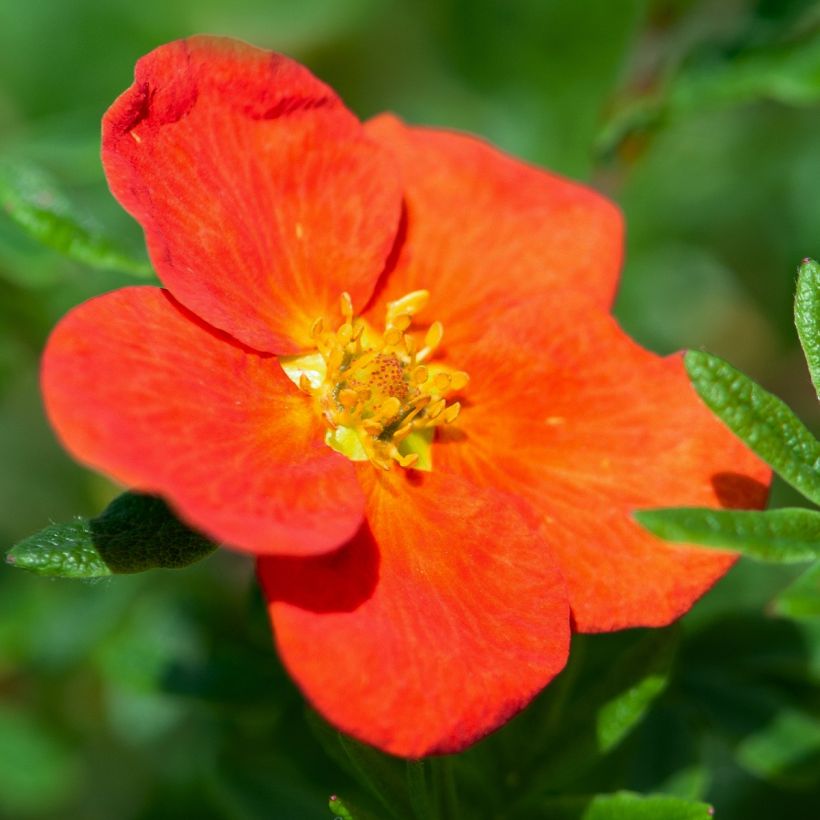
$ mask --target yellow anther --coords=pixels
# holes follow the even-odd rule
[[[396,459],[401,466],[405,468],[409,468],[415,465],[419,458],[418,453],[412,453],[404,456],[400,455],[396,455]]]
[[[310,332],[311,338],[316,339],[322,334],[323,327],[324,325],[322,317],[318,317],[312,324]]]
[[[384,429],[383,425],[374,420],[369,419],[362,422],[362,428],[370,435],[374,437],[380,436]]]
[[[391,321],[391,326],[401,331],[407,330],[410,326],[412,322],[412,317],[408,314],[400,314]]]
[[[411,379],[413,383],[418,385],[422,384],[427,381],[428,375],[428,371],[425,366],[421,365],[414,369],[411,375]]]
[[[384,401],[379,408],[378,412],[380,417],[384,419],[391,419],[398,413],[401,407],[401,403],[399,399],[393,396],[391,396]]]
[[[387,310],[387,319],[389,324],[393,317],[402,314],[409,314],[411,317],[424,309],[428,302],[430,294],[427,290],[418,290],[407,294],[395,301],[388,303]]]
[[[385,346],[395,346],[399,344],[403,337],[402,331],[396,328],[390,328],[383,334],[383,341]]]
[[[460,413],[461,407],[461,403],[457,402],[446,408],[446,409],[442,415],[444,422],[448,424],[454,422]]]
[[[347,388],[339,391],[338,398],[339,404],[340,404],[347,409],[349,409],[355,406],[359,399],[357,391]]]
[[[415,339],[409,335],[404,335],[404,343],[406,351],[408,355],[411,359],[415,357],[415,353],[416,347]]]
[[[451,386],[451,377],[445,373],[437,373],[433,379],[433,386],[440,392],[444,392]]]
[[[312,393],[312,386],[309,378],[305,373],[301,373],[299,377],[299,388],[303,391],[307,393]]]
[[[340,298],[340,310],[343,316],[348,320],[352,319],[353,313],[353,309],[352,298],[348,292],[343,292]]]
[[[470,381],[469,375],[463,371],[458,371],[450,375],[451,380],[450,385],[451,390],[456,391],[460,391],[466,388]]]
[[[444,410],[446,403],[445,399],[439,399],[429,406],[426,412],[426,417],[429,419],[434,419]]]
[[[365,327],[364,322],[359,322],[354,325],[352,335],[352,341],[357,342],[362,335],[364,331]]]
[[[394,443],[398,444],[406,438],[413,430],[413,425],[410,423],[405,423],[393,433],[392,439]]]
[[[433,351],[440,345],[443,337],[443,324],[439,321],[435,321],[429,328],[425,336],[425,347]]]

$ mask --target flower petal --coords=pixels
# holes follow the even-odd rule
[[[127,485],[163,495],[187,521],[215,539],[239,549],[259,553],[313,554],[335,548],[350,538],[362,522],[363,498],[350,463],[323,444],[323,428],[305,396],[296,390],[274,358],[243,347],[221,332],[213,330],[158,288],[138,287],[116,291],[81,305],[65,317],[52,334],[44,356],[42,380],[47,412],[64,445],[80,460]]]
[[[689,383],[680,356],[660,358],[634,344],[613,321],[583,298],[566,293],[528,302],[500,316],[476,340],[461,363],[472,377],[465,407],[454,430],[443,432],[433,449],[434,468],[468,476],[473,481],[515,493],[528,501],[542,518],[542,533],[567,579],[574,619],[578,630],[590,632],[667,624],[682,614],[734,563],[733,553],[668,544],[647,533],[631,519],[636,508],[683,505],[761,508],[765,504],[770,471],[709,412]]]
[[[509,498],[490,490],[480,490],[456,478],[434,473],[404,472],[376,473],[369,464],[358,469],[367,493],[367,524],[347,546],[331,555],[308,559],[261,558],[258,571],[268,598],[277,641],[283,660],[314,706],[340,729],[392,753],[409,757],[458,751],[508,720],[563,668],[568,653],[569,623],[564,584],[542,543]]]
[[[395,239],[402,196],[392,158],[366,138],[359,123],[330,89],[290,59],[227,39],[197,37],[160,47],[137,62],[134,84],[113,104],[103,120],[103,159],[111,191],[145,229],[150,255],[161,280],[183,304],[213,325],[256,349],[279,353],[295,352],[309,343],[309,328],[318,315],[336,316],[339,295],[347,290],[360,308],[367,301]]]
[[[444,321],[447,343],[468,339],[470,332],[500,309],[557,287],[582,288],[601,308],[611,306],[622,261],[622,218],[613,203],[586,187],[517,160],[486,143],[468,135],[433,129],[408,127],[394,117],[385,114],[365,124],[370,136],[395,154],[403,172],[406,202],[406,234],[394,267],[371,310],[380,321],[385,302],[417,289],[428,289],[432,298],[424,315]]]

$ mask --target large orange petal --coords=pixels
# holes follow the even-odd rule
[[[365,124],[371,137],[393,152],[403,172],[406,208],[405,234],[394,268],[380,285],[379,297],[371,309],[379,320],[385,303],[415,289],[429,289],[432,300],[424,315],[444,321],[446,342],[469,341],[473,326],[489,320],[498,310],[555,288],[583,289],[597,305],[607,309],[613,300],[622,259],[622,219],[615,205],[589,188],[516,160],[477,138],[452,132],[406,126],[394,117],[385,114]]]
[[[160,47],[138,61],[134,83],[112,106],[103,120],[103,160],[110,187],[120,202],[144,227],[151,259],[162,281],[182,303],[213,325],[252,347],[270,352],[294,352],[308,344],[311,321],[324,313],[336,317],[339,294],[348,290],[359,308],[367,301],[394,241],[400,212],[401,194],[392,158],[366,138],[359,123],[330,89],[297,64],[284,57],[227,39],[197,37]]]
[[[569,617],[564,584],[545,546],[507,497],[443,474],[406,472],[376,473],[369,464],[359,468],[368,498],[366,527],[341,551],[314,559],[261,558],[259,568],[283,661],[315,707],[340,729],[392,753],[409,757],[458,751],[508,720],[563,668],[568,653]]]
[[[765,504],[770,471],[709,412],[689,383],[679,355],[660,359],[632,342],[613,320],[583,298],[566,293],[559,300],[553,295],[523,304],[496,318],[493,326],[476,328],[474,345],[462,351],[462,364],[472,376],[466,404],[455,430],[443,433],[433,452],[435,468],[466,475],[473,481],[502,488],[527,500],[541,517],[543,535],[567,579],[575,623],[582,632],[666,624],[686,611],[735,561],[732,553],[665,543],[642,530],[630,517],[635,508],[686,505],[760,507]]]
[[[208,326],[158,288],[138,287],[113,292],[81,305],[66,316],[51,335],[44,357],[42,378],[46,407],[52,424],[68,449],[80,460],[131,487],[163,495],[193,525],[226,545],[257,553],[314,554],[343,544],[360,526],[364,499],[350,463],[323,444],[323,429],[304,395],[298,392],[284,374],[275,357],[258,354]]]

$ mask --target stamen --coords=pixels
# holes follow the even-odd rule
[[[455,421],[461,409],[460,403],[448,404],[447,395],[464,390],[469,383],[467,372],[452,370],[439,362],[427,366],[443,339],[443,325],[438,320],[429,325],[420,347],[418,334],[412,332],[413,319],[429,302],[429,292],[420,289],[388,304],[384,329],[380,336],[364,319],[354,316],[352,298],[346,291],[340,296],[339,305],[342,321],[334,331],[327,329],[321,317],[312,323],[310,333],[317,350],[305,355],[281,358],[282,366],[302,391],[311,396],[328,425],[327,444],[354,460],[368,460],[377,467],[387,470],[396,463],[405,468],[430,469],[431,460],[428,451],[435,427]]]

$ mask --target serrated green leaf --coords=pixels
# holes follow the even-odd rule
[[[164,501],[154,496],[134,493],[124,493],[112,502],[99,517],[92,519],[79,518],[67,524],[54,524],[19,543],[9,551],[6,559],[9,564],[41,575],[68,578],[97,578],[117,574],[135,573],[154,568],[181,568],[202,559],[216,548],[215,544],[180,521],[170,510]]]
[[[74,214],[75,209],[49,177],[38,168],[20,163],[2,162],[0,166],[0,209],[33,240],[75,261],[96,268],[119,271],[141,277],[150,277],[153,271],[147,261],[134,257],[112,240],[85,226]]]
[[[820,266],[815,260],[805,259],[799,266],[795,300],[795,323],[816,392],[820,399]]]
[[[811,567],[778,596],[774,605],[775,612],[779,615],[795,619],[803,619],[820,618],[820,562]]]
[[[707,804],[666,796],[646,796],[628,792],[619,792],[611,795],[597,795],[589,797],[565,797],[543,800],[540,805],[540,811],[533,812],[530,816],[534,820],[541,818],[552,820],[711,820],[714,814],[712,807]]]
[[[704,352],[689,350],[685,357],[685,364],[690,378],[699,395],[714,413],[739,437],[786,481],[814,503],[820,503],[820,444],[789,408],[786,404],[720,358]]]
[[[665,508],[637,511],[634,516],[646,529],[666,540],[737,550],[757,560],[781,563],[808,561],[820,557],[820,512],[798,508],[758,511],[719,510],[707,508]]]

